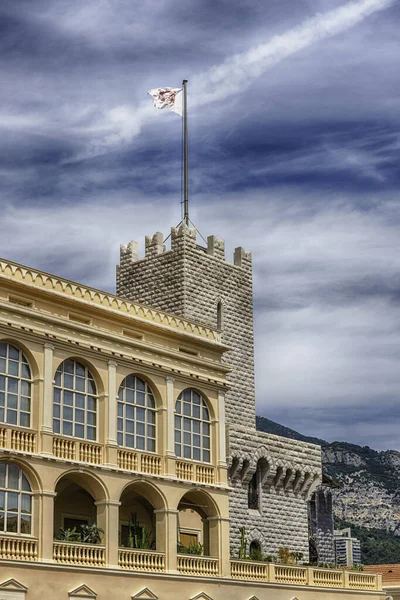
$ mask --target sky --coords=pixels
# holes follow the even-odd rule
[[[237,245],[253,252],[256,355],[257,413],[304,433],[329,440],[344,440],[378,449],[400,449],[400,206],[398,195],[400,180],[400,79],[398,75],[400,0],[158,0],[150,3],[137,0],[15,0],[0,4],[0,203],[0,256],[105,290],[115,292],[115,265],[119,260],[119,244],[138,239],[143,254],[144,236],[160,231],[166,235],[181,220],[181,121],[177,115],[154,110],[146,90],[160,86],[179,87],[183,78],[189,79],[190,217],[202,235],[225,239],[228,259]]]

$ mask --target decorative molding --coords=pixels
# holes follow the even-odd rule
[[[131,597],[132,600],[158,600],[158,596],[156,596],[148,587],[144,588],[136,594],[132,596]]]
[[[121,314],[135,317],[158,326],[163,326],[194,335],[216,342],[221,342],[221,336],[219,332],[210,328],[158,310],[141,305],[96,289],[92,288],[39,271],[27,267],[10,261],[0,260],[0,273],[4,278],[22,283],[29,287],[49,291],[54,294],[72,298],[84,304],[97,305],[104,309]]]
[[[72,591],[70,591],[68,595],[69,595],[70,600],[77,600],[83,598],[89,600],[95,600],[97,596],[97,593],[95,592],[85,584],[82,584],[82,585]]]
[[[28,591],[28,588],[13,578],[11,578],[0,584],[0,590],[5,591],[13,591],[24,592],[24,593]]]
[[[209,595],[204,592],[201,592],[195,596],[189,599],[192,600],[213,600]]]

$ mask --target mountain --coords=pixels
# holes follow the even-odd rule
[[[369,529],[371,539],[377,536],[383,541],[388,534],[391,541],[395,535],[395,547],[400,540],[400,452],[391,450],[385,451],[375,451],[367,446],[363,447],[346,442],[335,442],[329,443],[321,439],[305,436],[293,430],[276,423],[264,417],[257,417],[257,429],[270,433],[321,445],[323,468],[325,472],[339,482],[341,488],[332,491],[333,495],[335,518],[350,523],[351,527],[358,526],[367,530],[362,535],[367,541]],[[393,562],[400,560],[400,543],[397,551],[393,550]],[[387,562],[391,562],[387,556],[386,555]]]

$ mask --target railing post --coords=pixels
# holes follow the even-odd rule
[[[178,510],[174,509],[155,509],[154,513],[156,517],[156,551],[165,553],[165,567],[167,572],[172,573],[177,573],[177,536]]]
[[[350,587],[350,583],[349,578],[350,580],[350,574],[348,571],[344,570],[343,573],[343,582],[344,588],[349,589]]]
[[[275,565],[274,563],[269,563],[269,566],[268,579],[270,583],[274,583],[276,582]]]
[[[39,540],[39,557],[44,562],[53,562],[54,521],[54,500],[57,494],[52,491],[43,491],[34,494],[36,503],[37,512],[39,516],[38,522],[34,525],[38,527],[37,531],[40,532],[38,536]]]
[[[45,342],[44,347],[43,380],[43,407],[41,428],[41,442],[40,451],[45,454],[52,454],[53,451],[52,446],[53,422],[52,424],[53,414],[53,367],[54,347],[51,343]]]
[[[308,567],[307,570],[307,583],[309,586],[313,586],[314,584],[314,571],[313,567]]]
[[[102,500],[95,502],[97,509],[97,525],[105,530],[105,538],[103,543],[105,544],[105,559],[107,567],[118,568],[119,525],[119,508],[121,503],[119,501],[109,500]]]
[[[382,574],[378,573],[376,575],[375,573],[376,590],[381,591],[382,589]]]

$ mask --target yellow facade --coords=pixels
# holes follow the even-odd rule
[[[0,411],[4,410],[0,431],[0,527],[0,599],[65,597],[132,598],[194,598],[203,591],[214,600],[231,596],[233,600],[252,597],[282,599],[336,598],[335,588],[340,588],[340,598],[382,596],[379,576],[232,560],[229,555],[229,519],[224,396],[227,368],[221,361],[224,350],[217,331],[87,287],[5,261],[0,261]],[[100,527],[99,541],[67,538],[83,527]],[[184,553],[191,541],[202,554]]]

